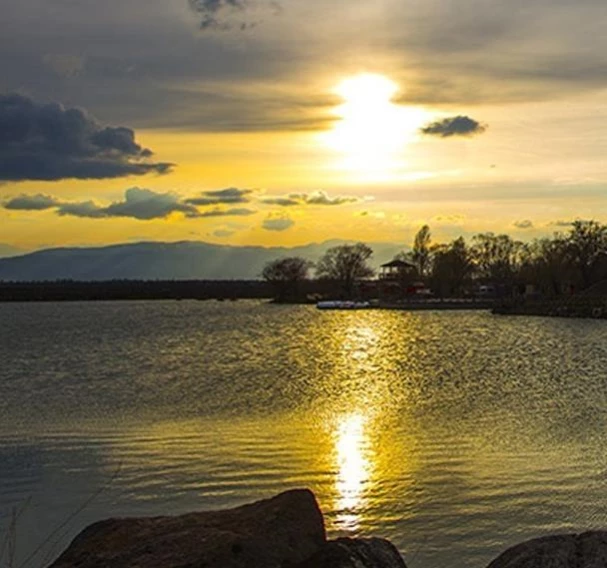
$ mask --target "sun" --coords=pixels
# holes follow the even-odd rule
[[[394,99],[399,90],[398,85],[387,77],[379,74],[370,74],[366,73],[343,79],[333,90],[344,102],[336,108],[337,121],[333,129],[325,134],[325,142],[329,148],[338,153],[339,157],[337,166],[364,180],[386,178],[391,180],[403,167],[405,146],[414,139],[419,128],[423,124],[426,114],[422,110],[397,104]]]
[[[381,75],[369,74],[363,74],[345,79],[339,83],[334,91],[343,98],[350,110],[367,111],[374,108],[387,106],[398,91],[398,86],[388,78]]]

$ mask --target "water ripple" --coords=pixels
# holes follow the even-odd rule
[[[308,306],[274,306],[256,302],[219,303],[213,302],[62,303],[0,305],[0,435],[0,528],[8,522],[11,508],[32,498],[21,519],[20,546],[30,548],[102,486],[106,487],[61,537],[63,545],[87,523],[110,515],[176,514],[191,510],[232,506],[292,487],[307,486],[316,491],[331,534],[377,534],[391,538],[405,554],[410,567],[430,566],[458,568],[483,565],[510,543],[542,534],[607,526],[607,459],[604,452],[607,417],[607,325],[602,321],[502,318],[479,312],[320,312]]]

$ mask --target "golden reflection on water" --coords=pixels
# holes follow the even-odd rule
[[[366,325],[362,326],[356,325],[351,325],[346,328],[343,338],[343,342],[344,354],[354,359],[353,363],[369,358],[375,350],[379,335],[378,331],[371,325]]]
[[[333,443],[333,456],[335,469],[333,498],[330,506],[333,512],[332,529],[338,532],[357,533],[365,524],[365,513],[371,504],[373,481],[376,477],[377,459],[373,449],[376,445],[373,434],[381,421],[383,409],[387,406],[389,394],[386,379],[382,374],[378,361],[385,332],[380,321],[365,314],[342,313],[325,322],[324,334],[326,339],[322,351],[323,360],[331,362],[331,372],[322,378],[328,384],[332,384],[331,391],[337,395],[331,398],[331,406],[326,424],[330,430]]]
[[[337,512],[336,521],[336,529],[355,531],[359,528],[361,512],[365,504],[365,496],[369,481],[372,465],[372,459],[367,434],[365,418],[360,414],[345,415],[338,421],[335,436],[335,448],[337,464],[337,473],[335,481],[337,497],[334,507]]]
[[[265,497],[291,487],[309,487],[314,490],[325,513],[330,532],[356,534],[367,530],[375,514],[386,515],[381,494],[387,487],[411,485],[411,450],[415,437],[411,428],[396,435],[393,426],[406,420],[406,403],[392,360],[406,361],[406,351],[403,347],[417,332],[414,318],[399,319],[399,342],[394,342],[394,320],[373,312],[321,314],[306,335],[314,338],[313,358],[316,372],[307,383],[299,382],[300,376],[291,377],[283,392],[294,398],[304,393],[310,404],[296,410],[268,407],[269,412],[223,416],[211,416],[198,419],[166,421],[130,432],[124,439],[114,440],[116,457],[124,466],[125,481],[152,498],[162,498],[167,478],[173,487],[192,494],[206,504],[238,503]],[[290,364],[297,367],[308,363],[299,359],[295,349],[289,352]],[[146,470],[155,470],[156,476],[141,475],[143,462]]]

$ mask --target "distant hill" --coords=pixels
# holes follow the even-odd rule
[[[0,242],[0,258],[12,257],[25,254],[24,250]]]
[[[48,249],[10,258],[0,258],[0,281],[48,281],[68,279],[82,281],[92,281],[117,279],[170,280],[203,279],[213,280],[236,279],[258,279],[264,266],[268,261],[285,256],[299,256],[316,262],[328,248],[348,242],[334,240],[290,248],[282,247],[231,246],[192,241],[170,243],[162,242],[146,242],[86,248],[60,248]],[[368,243],[374,251],[372,264],[375,268],[394,257],[404,247],[393,243]]]

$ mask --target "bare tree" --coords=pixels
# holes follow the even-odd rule
[[[262,277],[273,286],[276,295],[275,299],[279,302],[294,301],[299,300],[301,282],[307,279],[309,270],[314,265],[309,261],[299,257],[286,257],[268,262],[264,267],[262,273]]]
[[[542,293],[552,296],[561,294],[564,290],[565,282],[572,282],[572,268],[570,264],[566,239],[558,233],[552,238],[545,237],[531,242],[528,247],[529,255],[520,272],[522,281],[533,282]]]
[[[568,256],[572,265],[579,273],[582,289],[586,288],[600,279],[599,269],[607,252],[607,225],[603,225],[595,221],[586,221],[578,220],[572,223],[572,228],[569,234],[566,238]]]
[[[347,298],[352,298],[355,285],[358,280],[373,276],[374,272],[367,262],[373,253],[372,249],[364,243],[357,243],[353,245],[342,245],[330,248],[317,263],[316,270],[317,277],[335,281],[340,286],[342,294]]]
[[[462,236],[448,244],[433,246],[433,261],[431,277],[432,289],[440,296],[446,296],[461,295],[472,274],[474,268],[471,259],[470,252]]]
[[[420,278],[423,278],[427,276],[429,271],[431,258],[431,247],[430,249],[431,235],[429,225],[423,225],[416,235],[415,235],[413,247],[410,256],[411,260],[415,263],[418,269]]]
[[[504,234],[498,235],[489,232],[475,235],[473,239],[473,245],[471,249],[472,258],[476,267],[477,273],[480,277],[504,283],[511,283],[522,263],[525,251],[526,245],[519,241],[515,241],[509,236]]]

